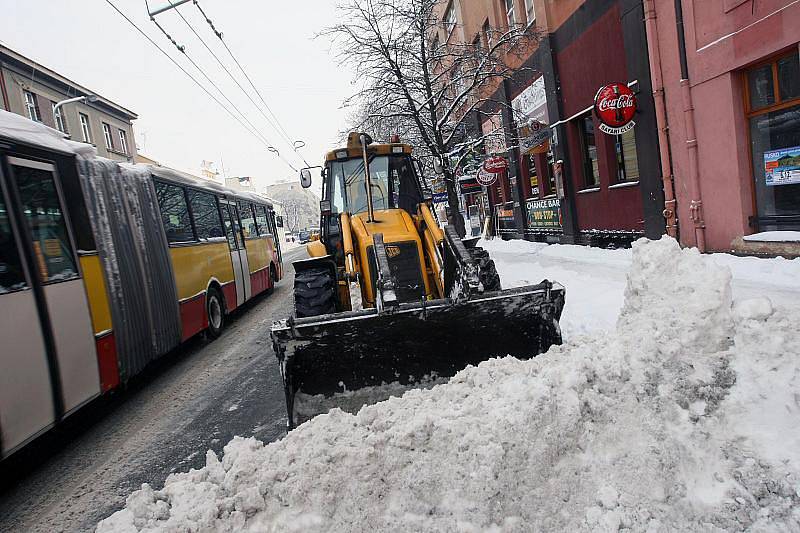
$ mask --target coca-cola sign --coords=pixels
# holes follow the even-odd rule
[[[594,106],[595,112],[601,123],[600,130],[610,134],[619,134],[632,129],[635,124],[633,119],[637,110],[637,104],[635,95],[625,83],[612,83],[600,88],[596,95]]]
[[[508,168],[508,163],[505,158],[501,157],[489,157],[483,162],[483,167],[487,172],[494,173],[502,172]]]

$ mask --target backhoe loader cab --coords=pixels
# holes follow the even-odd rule
[[[294,316],[274,324],[271,333],[284,383],[290,429],[294,425],[293,406],[296,392],[330,395],[337,392],[398,381],[406,384],[430,375],[450,376],[464,367],[497,356],[531,357],[562,341],[558,322],[564,302],[564,288],[546,280],[537,285],[502,291],[497,271],[487,252],[475,245],[476,239],[462,240],[450,225],[442,230],[432,211],[410,145],[399,143],[374,144],[366,133],[350,133],[347,146],[327,153],[323,169],[320,239],[307,245],[310,258],[295,262]],[[310,171],[301,171],[302,186],[310,186]]]

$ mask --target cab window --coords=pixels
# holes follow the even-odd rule
[[[26,219],[36,261],[44,283],[63,281],[79,277],[75,258],[69,238],[64,214],[58,196],[53,171],[24,166],[12,165],[18,188],[23,215]]]
[[[27,287],[27,285],[22,267],[18,249],[15,240],[10,223],[9,215],[0,190],[0,294],[23,289]]]

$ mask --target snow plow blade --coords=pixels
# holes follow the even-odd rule
[[[537,285],[484,293],[465,301],[445,299],[399,305],[393,312],[380,314],[374,309],[284,320],[274,323],[271,332],[274,349],[280,363],[286,397],[289,428],[294,427],[294,398],[296,393],[330,396],[338,392],[395,382],[410,384],[432,374],[447,378],[468,366],[495,357],[512,355],[525,360],[546,351],[554,344],[561,344],[559,321],[564,303],[564,288],[559,284],[546,281]]]

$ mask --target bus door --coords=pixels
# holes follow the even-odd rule
[[[279,279],[283,274],[282,268],[283,268],[282,258],[282,254],[280,238],[276,224],[276,215],[274,210],[270,209],[267,211],[271,232],[273,236],[277,258],[279,273]]]
[[[222,209],[226,234],[228,239],[234,273],[237,297],[237,307],[245,302],[251,295],[249,266],[245,246],[245,241],[242,233],[238,210],[235,202],[224,199],[220,199],[220,205]]]
[[[40,431],[100,393],[100,386],[96,352],[87,298],[79,270],[67,214],[63,208],[55,167],[51,164],[14,157],[7,157],[9,173],[3,183],[5,195],[0,194],[0,305],[0,326],[4,343],[0,360],[0,425],[2,429],[2,446],[5,451],[23,443]]]

